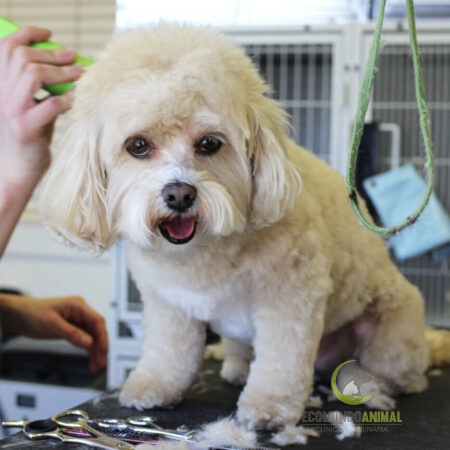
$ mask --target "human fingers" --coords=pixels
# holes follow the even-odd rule
[[[106,367],[107,363],[107,352],[101,351],[100,352],[98,348],[94,348],[90,350],[89,351],[90,359],[89,363],[89,367],[91,371],[95,373],[102,369]]]
[[[70,109],[74,98],[74,91],[72,90],[63,95],[51,96],[30,108],[26,108],[27,102],[33,91],[35,93],[37,88],[42,87],[35,84],[31,87],[25,85],[24,89],[16,94],[16,102],[17,108],[25,108],[25,112],[20,117],[20,128],[24,133],[26,129],[30,134],[39,133],[41,129],[51,123],[61,114]],[[76,80],[82,71],[77,69],[79,66],[73,66],[73,70],[69,72],[69,76],[60,78],[60,74],[53,77],[46,78],[47,80],[55,80],[54,82],[69,82]],[[53,84],[54,81],[49,81],[48,84]]]
[[[22,139],[29,139],[41,137],[43,129],[52,124],[58,115],[70,109],[73,99],[73,92],[71,91],[63,95],[49,97],[32,107],[27,109],[22,115],[14,120],[14,126],[22,135]]]
[[[38,42],[45,41],[49,39],[51,35],[51,31],[47,29],[39,27],[33,26],[24,26],[19,29],[13,33],[6,37],[1,41],[0,47],[12,47],[20,45],[27,45],[34,42]]]
[[[14,97],[19,109],[20,108],[30,105],[30,99],[32,99],[37,90],[41,88],[45,84],[49,85],[53,84],[71,82],[75,81],[80,77],[83,72],[83,67],[80,65],[76,65],[60,67],[49,65],[32,63],[27,65],[18,78],[14,87],[15,93]]]
[[[54,314],[49,321],[47,325],[50,328],[47,331],[51,332],[52,334],[68,341],[74,345],[87,350],[92,346],[93,340],[92,336],[80,327],[74,324],[67,320],[59,314]]]
[[[71,297],[66,299],[70,307],[64,314],[65,318],[73,324],[81,328],[91,336],[92,342],[89,348],[87,348],[90,355],[90,369],[95,372],[106,366],[106,362],[108,349],[108,336],[105,321],[102,315],[101,315],[91,307],[80,297]]]
[[[58,66],[71,64],[76,57],[77,53],[72,49],[67,48],[47,49],[37,48],[26,46],[15,46],[9,54],[9,61],[20,69],[30,63],[36,63],[54,65]]]
[[[100,333],[95,336],[93,340],[93,344],[89,350],[90,356],[90,367],[93,372],[95,372],[107,366],[107,362],[108,346],[107,334],[101,331]]]
[[[52,84],[75,81],[80,77],[83,72],[83,66],[79,65],[73,65],[60,67],[52,65],[32,63],[27,66],[26,72],[24,76],[30,79],[38,79],[44,84]]]
[[[43,34],[41,29],[36,29],[32,27],[23,32],[22,40],[16,33],[1,41],[0,42],[0,67],[4,67],[0,74],[0,79],[2,87],[2,97],[9,95],[15,97],[15,92],[23,92],[24,86],[18,86],[18,80],[22,80],[26,81],[29,87],[27,91],[40,87],[42,83],[46,83],[50,84],[65,81],[65,79],[71,82],[73,78],[79,76],[81,70],[79,66],[75,68],[67,67],[65,71],[59,70],[53,67],[70,65],[74,60],[76,56],[76,51],[69,49],[50,49],[33,48],[22,44],[28,43],[27,38],[29,39],[33,36],[42,37],[48,37],[50,32],[45,29]],[[26,31],[37,31],[39,32],[35,34],[26,33]],[[32,96],[27,103],[29,107]],[[57,78],[62,75],[62,81]]]
[[[26,68],[29,64],[34,63],[53,65],[67,65],[72,63],[76,56],[76,52],[71,49],[48,49],[34,48],[24,45],[16,45],[10,42],[0,41],[0,65],[3,69],[1,73],[1,78],[13,84]]]
[[[89,350],[90,356],[90,369],[95,372],[106,366],[108,349],[108,337],[104,319],[103,317],[93,310],[91,310],[85,320],[84,329],[89,332],[93,339],[92,344]]]
[[[4,68],[8,68],[8,72],[11,73],[12,60],[19,60],[28,53],[24,50],[28,48],[28,44],[34,41],[43,40],[47,39],[50,35],[50,31],[34,27],[25,27],[5,38],[0,41],[0,64],[3,69],[2,74],[4,77],[5,72]]]

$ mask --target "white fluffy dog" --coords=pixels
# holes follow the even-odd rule
[[[134,31],[117,38],[80,80],[72,113],[74,121],[43,189],[46,222],[72,245],[105,250],[120,236],[126,241],[129,267],[144,302],[145,333],[141,359],[121,390],[120,403],[140,409],[177,403],[200,369],[204,348],[206,323],[223,337],[225,356],[221,374],[232,383],[246,383],[238,401],[237,420],[251,428],[274,428],[298,422],[312,386],[314,366],[331,370],[351,356],[358,358],[362,367],[379,380],[386,394],[423,391],[428,383],[424,374],[429,364],[429,350],[424,335],[424,303],[418,290],[406,281],[390,260],[382,240],[361,226],[353,213],[342,177],[311,153],[299,147],[286,136],[287,117],[278,104],[266,96],[268,88],[245,53],[221,35],[208,28],[161,24],[151,29]]]

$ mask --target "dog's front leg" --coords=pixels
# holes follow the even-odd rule
[[[320,298],[293,311],[280,305],[274,308],[263,308],[255,314],[255,325],[256,333],[254,341],[254,348],[255,358],[251,365],[247,384],[240,397],[238,403],[237,420],[251,429],[277,429],[289,424],[296,424],[300,419],[307,399],[311,391],[313,380],[314,363],[323,328],[325,298]]]
[[[140,410],[157,406],[163,406],[173,404],[180,401],[185,390],[190,386],[198,372],[203,359],[205,340],[205,325],[201,322],[187,316],[180,311],[168,305],[165,301],[153,297],[149,302],[144,301],[144,318],[145,332],[142,347],[142,355],[135,368],[130,374],[124,385],[120,395],[120,403],[125,406],[134,407]]]

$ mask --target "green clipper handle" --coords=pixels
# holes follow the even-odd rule
[[[21,28],[19,25],[4,18],[0,17],[0,40],[8,36],[16,31]],[[49,85],[43,85],[43,88],[49,92],[53,95],[60,95],[70,91],[74,85],[71,81],[66,83],[62,83]],[[58,44],[51,41],[46,41],[42,42],[32,43],[29,45],[32,47],[46,49],[52,49],[63,48],[63,46]],[[84,66],[88,66],[94,63],[93,61],[87,58],[80,55],[78,55],[72,64],[80,64]]]

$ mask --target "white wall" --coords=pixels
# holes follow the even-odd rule
[[[22,221],[16,229],[0,264],[0,287],[8,287],[17,288],[32,296],[39,297],[50,297],[72,295],[82,295],[88,303],[106,317],[110,298],[110,270],[109,255],[106,254],[99,258],[95,258],[90,254],[66,247],[52,238],[49,232],[38,222]]]

